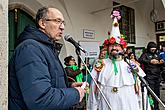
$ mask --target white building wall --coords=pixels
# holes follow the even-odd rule
[[[67,24],[66,28],[66,32],[68,35],[68,33],[72,35],[75,40],[79,41],[83,40],[84,41],[99,41],[101,42],[100,46],[102,44],[104,40],[107,36],[107,31],[111,30],[112,21],[110,17],[110,13],[112,9],[112,1],[106,0],[100,2],[100,0],[92,0],[92,2],[88,0],[68,0],[70,1],[65,0],[61,0],[62,6],[66,19]],[[149,41],[155,41],[156,43],[156,38],[155,25],[150,19],[150,13],[153,7],[152,1],[150,0],[135,0],[135,1],[125,5],[135,9],[135,24],[136,40],[136,44],[129,44],[129,46],[144,47],[146,46]],[[164,20],[165,16],[165,10],[164,8],[161,0],[156,0],[155,7],[157,11],[158,9],[158,21],[163,20]],[[87,39],[83,38],[83,29],[95,30],[95,39]],[[73,46],[67,43],[66,42],[66,46],[67,54],[71,54],[75,53],[74,50]],[[106,7],[110,7],[102,11],[98,12],[94,14],[90,14],[90,12],[92,12],[96,10],[106,8]],[[54,1],[54,5],[55,4],[57,4],[57,6],[60,6],[59,3],[55,3],[58,1]],[[45,3],[49,5],[48,1],[47,3],[43,1],[42,5],[43,4]],[[53,1],[51,1],[51,4],[53,4]]]
[[[134,4],[135,10],[135,24],[136,38],[136,42],[135,46],[143,47],[145,46],[146,48],[147,43],[150,41],[155,41],[156,43],[156,36],[155,27],[155,23],[151,22],[150,17],[150,13],[153,8],[153,5],[151,0],[143,0],[145,1],[136,2],[138,3]],[[158,21],[164,20],[165,16],[165,10],[161,1],[162,0],[156,0],[155,6],[155,10],[156,9],[158,13],[157,12],[158,17]]]
[[[39,8],[39,6],[51,6],[59,8],[63,13],[67,24],[65,28],[65,34],[69,34],[72,35],[75,40],[80,41],[99,41],[101,46],[105,38],[107,38],[107,32],[111,30],[112,20],[110,17],[110,13],[112,10],[112,1],[106,0],[54,0],[49,0],[49,2],[45,0],[36,0],[37,2],[35,3],[33,0],[9,0],[15,2],[17,1],[24,4],[36,13],[37,8]],[[135,0],[135,2],[125,3],[125,5],[135,9],[135,26],[136,40],[136,44],[129,44],[129,46],[144,47],[150,41],[156,41],[155,31],[155,27],[154,23],[150,21],[150,10],[151,12],[153,6],[151,0]],[[75,50],[73,46],[70,44],[62,41],[60,42],[64,43],[60,56],[62,60],[66,55],[71,55],[76,56]],[[164,12],[165,10],[161,1],[162,0],[155,0],[157,1],[155,5],[158,5],[154,7],[158,8],[158,10],[159,20],[163,20],[165,15]],[[93,39],[89,39],[83,38],[83,29],[95,30],[95,38]],[[99,9],[103,9],[106,8],[107,6],[108,8],[102,11],[93,14],[89,13]],[[36,5],[36,4],[37,3],[41,5]]]

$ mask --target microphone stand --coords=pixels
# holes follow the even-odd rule
[[[149,85],[143,77],[141,76],[136,72],[135,71],[131,65],[127,60],[128,59],[124,58],[125,62],[130,66],[131,70],[133,73],[134,74],[136,74],[139,78],[142,84],[144,84],[144,85],[154,98],[165,108],[165,105],[164,104],[159,98],[153,91],[149,86]],[[144,104],[143,106],[143,110],[144,110]],[[144,89],[143,86],[142,88]],[[143,97],[144,97],[144,96],[143,95]],[[144,99],[143,100],[144,102]]]
[[[142,97],[142,110],[145,110],[144,100],[145,102],[144,97],[144,89],[145,85],[142,81],[141,83],[141,87]],[[147,99],[146,98],[146,100],[147,100]],[[147,101],[146,102],[147,104]],[[146,107],[147,109],[147,106]]]
[[[83,58],[81,57],[79,49],[76,49],[76,53],[81,60],[87,70],[90,75],[96,86],[100,92],[100,93],[107,104],[109,108],[109,110],[112,110],[112,108],[110,104],[104,94],[101,90],[101,89],[97,83],[97,82],[94,78],[90,72],[90,71],[87,66],[83,60]]]

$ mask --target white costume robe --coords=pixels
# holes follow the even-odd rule
[[[104,64],[104,66],[101,71],[101,72],[98,73],[94,68],[91,73],[91,74],[98,82],[101,89],[109,103],[110,103],[112,110],[140,110],[139,106],[138,97],[135,93],[134,85],[135,83],[133,75],[130,71],[129,66],[124,60],[116,61],[116,66],[118,71],[115,75],[114,70],[114,65],[110,59],[105,59],[103,60]],[[96,91],[96,86],[92,80],[91,85],[90,92],[89,94],[87,106],[87,110],[110,110],[102,96],[98,90]],[[139,66],[139,74],[140,76],[144,76],[145,75],[141,68]],[[113,89],[114,87],[117,88],[117,92],[114,92]]]

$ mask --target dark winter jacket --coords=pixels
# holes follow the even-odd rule
[[[48,37],[48,36],[39,30],[33,27],[28,26],[25,29],[21,34],[17,43],[17,46],[9,64],[9,101],[9,110],[63,110],[68,108],[78,103],[80,98],[79,96],[79,92],[74,88],[67,88],[67,84],[65,71],[59,59],[53,43]]]
[[[150,52],[150,48],[157,48],[155,43],[152,42],[147,45],[147,50],[143,53],[139,59],[139,62],[144,65],[144,71],[146,74],[146,78],[149,79],[154,80],[152,79],[159,80],[160,78],[161,68],[162,64],[152,64],[150,63],[152,59],[156,59],[160,61],[160,57],[158,53],[155,51],[155,53]]]

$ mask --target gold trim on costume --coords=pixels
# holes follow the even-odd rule
[[[111,91],[114,93],[117,93],[118,92],[118,88],[117,87],[113,87]]]

